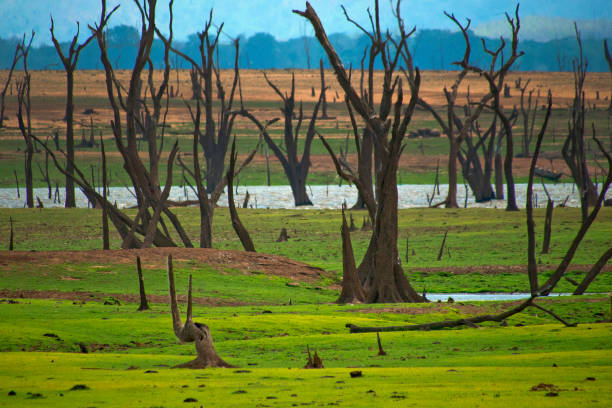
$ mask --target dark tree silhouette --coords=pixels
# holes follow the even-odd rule
[[[127,88],[119,82],[108,56],[105,35],[99,28],[105,24],[116,8],[107,14],[106,2],[102,0],[102,10],[100,20],[91,30],[95,31],[106,76],[107,93],[113,114],[111,125],[116,146],[124,161],[124,167],[132,182],[139,210],[135,218],[126,223],[124,214],[110,213],[116,228],[118,222],[123,223],[118,229],[123,239],[122,248],[128,248],[154,245],[159,246],[177,246],[171,238],[165,223],[161,217],[162,213],[168,218],[183,243],[187,247],[192,247],[192,243],[175,214],[169,208],[167,200],[172,181],[172,168],[174,159],[179,149],[176,142],[168,155],[167,172],[164,191],[160,188],[159,165],[163,148],[165,124],[168,102],[168,85],[170,70],[169,56],[172,42],[173,1],[169,1],[169,38],[162,37],[156,27],[156,0],[144,0],[136,3],[140,13],[142,25],[141,36],[134,65]],[[155,69],[150,56],[156,32],[163,43],[164,66],[161,83],[156,87],[154,80]],[[147,141],[148,167],[139,156],[137,136],[138,129],[143,129],[143,138]],[[148,92],[150,100],[141,97],[141,88],[147,67],[145,96]],[[145,123],[141,121],[138,112],[142,109],[145,113]],[[135,232],[143,235],[142,241],[136,237]],[[125,124],[122,124],[122,111],[125,116]],[[166,96],[166,104],[165,111],[162,102]]]
[[[5,110],[5,97],[9,87],[11,83],[12,76],[16,66],[23,54],[20,51],[20,44],[18,43],[15,47],[15,49],[10,68],[8,72],[7,78],[1,93],[0,94],[0,128],[4,127],[4,122],[5,118],[4,114]]]
[[[588,207],[593,206],[597,199],[597,190],[589,174],[584,141],[586,112],[585,98],[583,90],[588,64],[583,55],[581,36],[575,25],[576,38],[578,45],[579,55],[573,61],[574,90],[575,92],[570,113],[568,135],[564,143],[562,150],[562,155],[569,169],[580,194],[583,223],[588,215]]]
[[[71,163],[75,163],[74,140],[74,105],[73,101],[74,91],[74,72],[77,66],[80,53],[96,36],[98,31],[102,31],[110,17],[110,13],[106,18],[101,19],[99,24],[83,42],[79,44],[78,39],[80,31],[80,25],[77,21],[77,31],[69,45],[68,52],[69,53],[65,54],[59,41],[56,39],[54,31],[54,21],[52,17],[50,31],[52,41],[66,73],[66,106],[64,119],[66,122],[66,152],[68,160],[66,165],[66,169],[70,176],[66,176],[65,199],[65,208],[71,208],[76,207],[74,182],[73,181],[74,170]]]
[[[368,249],[360,268],[360,278],[366,293],[366,302],[399,302],[424,300],[411,286],[402,269],[398,253],[398,218],[397,173],[399,159],[403,149],[402,144],[416,105],[420,83],[419,69],[415,70],[414,81],[409,81],[411,94],[410,101],[405,104],[401,77],[397,74],[398,64],[402,50],[407,52],[407,39],[412,32],[406,34],[403,29],[400,38],[395,40],[383,33],[380,27],[379,4],[376,0],[374,13],[372,17],[372,32],[367,31],[347,16],[349,20],[359,27],[368,37],[372,45],[379,51],[384,71],[382,95],[378,112],[365,103],[350,81],[350,77],[336,51],[330,42],[319,18],[312,6],[307,1],[305,11],[294,10],[294,12],[308,19],[312,25],[317,39],[325,51],[338,80],[352,108],[372,131],[380,166],[376,165],[376,210],[374,216],[373,231]],[[399,14],[399,1],[396,8],[398,24],[403,28],[403,20]],[[396,42],[395,53],[391,51],[390,42]]]
[[[318,100],[314,107],[303,144],[302,158],[298,158],[299,139],[301,126],[304,116],[301,102],[299,109],[299,113],[295,115],[295,77],[293,73],[290,94],[283,94],[277,86],[263,73],[268,84],[281,99],[283,103],[282,111],[284,118],[284,133],[283,138],[286,154],[272,138],[263,124],[250,113],[244,113],[259,129],[265,141],[281,164],[289,181],[296,206],[313,205],[306,191],[308,173],[311,165],[310,158],[311,145],[316,133],[315,128],[319,108],[325,95],[324,89],[322,89]],[[297,117],[297,125],[293,126],[294,117]]]
[[[239,54],[239,39],[233,40],[234,50],[234,65],[232,85],[227,96],[221,80],[221,71],[214,59],[218,56],[219,39],[223,28],[222,23],[213,35],[211,31],[213,14],[212,9],[203,31],[198,33],[200,58],[200,63],[186,54],[174,48],[171,50],[190,63],[192,67],[191,76],[193,96],[198,102],[197,109],[203,106],[205,125],[204,132],[200,132],[198,136],[206,161],[206,192],[210,194],[216,189],[217,185],[223,182],[224,170],[224,164],[235,118],[243,109],[242,105],[238,110],[234,109],[235,98],[240,82],[238,58]],[[219,107],[218,120],[215,122],[215,98],[212,94],[216,91],[217,103]]]
[[[24,169],[25,169],[26,199],[26,206],[29,208],[34,208],[33,179],[32,166],[32,160],[34,152],[34,142],[35,138],[32,133],[31,116],[30,82],[31,78],[28,68],[28,57],[32,42],[35,35],[33,31],[29,41],[26,45],[25,34],[18,46],[19,52],[23,61],[23,79],[17,82],[17,94],[18,110],[17,114],[18,126],[26,144]]]

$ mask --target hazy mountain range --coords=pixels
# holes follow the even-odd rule
[[[220,61],[222,67],[229,67],[233,62],[233,50],[229,43],[230,38],[241,38],[240,67],[261,69],[317,67],[319,58],[326,60],[320,47],[312,36],[312,30],[304,19],[290,12],[295,8],[304,9],[304,1],[290,0],[248,0],[224,1],[174,0],[174,30],[177,47],[193,56],[197,51],[195,32],[201,30],[212,6],[214,10],[213,21],[224,24]],[[575,20],[581,33],[590,71],[608,71],[602,51],[602,38],[612,39],[612,8],[609,0],[585,0],[580,2],[565,0],[524,0],[520,6],[521,25],[520,48],[526,53],[515,67],[522,70],[568,70],[577,51],[574,29]],[[491,46],[502,35],[509,34],[504,12],[513,12],[516,0],[423,0],[419,2],[403,0],[401,12],[407,24],[417,26],[417,31],[409,41],[416,65],[424,69],[453,69],[452,61],[460,59],[464,42],[452,22],[442,14],[444,10],[452,12],[463,22],[470,16],[473,41],[472,63],[485,63],[487,59],[477,37],[487,37]],[[76,31],[76,21],[81,21],[81,37],[86,35],[87,25],[99,19],[99,0],[30,0],[25,8],[23,1],[0,0],[0,69],[9,67],[17,37],[32,29],[36,31],[35,49],[30,53],[30,68],[35,69],[60,69],[59,59],[50,43],[50,14],[54,18],[56,36],[62,41],[69,41]],[[312,0],[311,4],[318,12],[333,42],[345,63],[358,67],[368,39],[347,21],[339,5],[344,3],[350,16],[364,26],[368,27],[367,9],[373,2],[369,0]],[[109,52],[112,61],[118,68],[131,68],[138,37],[139,13],[133,2],[123,0],[117,14],[112,17],[108,32]],[[95,42],[85,49],[79,61],[80,69],[100,69],[99,51]],[[389,0],[380,0],[381,24],[393,32],[396,26]],[[157,8],[157,23],[162,29],[168,25],[167,2],[160,1]],[[161,57],[161,45],[157,44],[151,55],[158,65]],[[110,8],[119,0],[107,0]]]
[[[305,0],[174,0],[174,32],[177,40],[184,40],[191,34],[201,29],[211,9],[214,9],[214,20],[219,24],[224,21],[226,33],[234,37],[241,35],[249,37],[262,31],[282,41],[313,33],[304,19],[292,13],[293,9],[305,9]],[[586,37],[610,37],[612,22],[612,5],[610,0],[522,0],[520,4],[520,15],[524,24],[522,39],[544,41],[560,38],[572,33],[572,21],[578,20]],[[58,39],[69,40],[76,30],[75,22],[80,21],[84,31],[89,24],[99,19],[100,1],[94,0],[0,0],[0,37],[7,38],[35,30],[38,34],[37,44],[50,43],[49,29],[50,15],[54,17]],[[517,0],[402,0],[401,12],[407,24],[422,29],[456,29],[443,12],[454,13],[459,19],[471,18],[472,28],[479,35],[496,37],[505,12],[513,13]],[[366,9],[374,4],[373,0],[310,0],[329,33],[356,33],[357,29],[346,20],[339,5],[344,4],[349,14],[362,25],[369,26]],[[107,0],[109,8],[120,3],[120,8],[110,21],[110,26],[125,25],[137,26],[141,20],[138,11],[132,0]],[[381,22],[384,27],[396,27],[389,0],[380,0]],[[168,25],[167,1],[159,1],[157,8],[158,24],[164,28]]]

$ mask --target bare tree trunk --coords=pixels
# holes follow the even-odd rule
[[[342,224],[341,228],[342,244],[343,275],[342,286],[342,290],[340,295],[336,302],[341,304],[348,303],[361,303],[365,301],[365,294],[358,276],[355,264],[354,255],[348,226],[346,221],[344,205],[342,211]]]
[[[586,76],[586,72],[587,64],[583,57],[582,43],[580,33],[575,25],[576,36],[580,55],[573,61],[574,71],[574,95],[569,124],[569,132],[562,149],[562,154],[567,165],[568,166],[580,193],[583,222],[585,221],[588,214],[588,207],[593,206],[597,199],[597,193],[593,182],[589,174],[584,143],[586,112],[584,89],[584,83]]]
[[[108,184],[107,179],[107,167],[105,150],[104,143],[101,136],[100,139],[102,161],[102,169],[103,199],[101,203],[102,211],[102,222],[103,244],[103,250],[110,250],[109,235],[108,215],[107,202],[108,204],[107,195],[107,188]]]
[[[324,68],[323,59],[320,59],[320,67],[321,89],[321,115],[320,119],[330,119],[327,113],[327,107],[326,90],[325,81]]]
[[[232,146],[230,156],[230,167],[226,175],[227,181],[228,201],[228,205],[232,222],[232,225],[242,244],[245,250],[249,252],[256,252],[250,235],[242,223],[238,215],[234,201],[233,188],[233,183],[237,154],[234,139]]]
[[[146,296],[144,283],[142,271],[140,255],[136,257],[137,264],[137,271],[139,283],[140,304],[137,310],[140,311],[146,310],[150,310]]]
[[[9,217],[10,230],[9,235],[9,245],[8,249],[9,251],[13,251],[14,249],[14,237],[13,222],[12,217]]]
[[[500,132],[497,139],[496,146],[494,161],[495,172],[494,174],[496,199],[504,199],[503,176],[503,162],[501,154],[501,144],[502,132]]]
[[[602,184],[602,187],[594,207],[581,226],[560,264],[549,278],[538,290],[539,294],[544,295],[548,295],[554,288],[557,283],[564,275],[571,262],[576,251],[585,235],[597,216],[605,199],[606,194],[608,189],[612,183],[612,157],[603,147],[597,138],[593,138],[608,161],[608,173],[606,178]]]
[[[507,127],[505,135],[506,141],[506,153],[504,163],[504,173],[506,180],[506,184],[507,202],[506,211],[518,211],[513,173],[512,167],[513,155],[513,141],[511,127]]]
[[[66,72],[66,106],[65,111],[66,131],[66,152],[68,160],[66,166],[66,170],[69,175],[65,178],[66,188],[65,208],[76,208],[75,196],[74,177],[74,171],[73,164],[75,163],[74,148],[74,105],[73,101],[74,87],[74,72],[77,66],[78,59],[81,51],[85,47],[94,39],[97,33],[95,28],[83,43],[78,44],[78,39],[80,26],[77,21],[77,32],[74,36],[70,44],[68,51],[68,55],[65,55],[59,43],[54,34],[54,21],[51,16],[51,25],[50,29],[52,41]],[[103,24],[96,29],[99,30],[103,30],[104,24]]]
[[[352,85],[343,64],[330,42],[318,16],[308,2],[305,11],[294,10],[294,12],[309,20],[313,27],[316,37],[326,53],[331,65],[351,107],[356,111],[373,133],[376,150],[376,206],[373,232],[368,250],[371,255],[373,247],[375,255],[370,259],[366,253],[367,264],[370,269],[367,280],[371,282],[371,286],[363,285],[367,292],[366,302],[423,301],[422,297],[417,294],[410,285],[401,267],[398,251],[397,168],[402,149],[402,143],[417,102],[420,83],[420,74],[417,68],[415,77],[409,80],[411,95],[410,102],[404,106],[401,77],[393,75],[401,53],[409,53],[405,42],[411,33],[404,32],[399,6],[396,10],[396,17],[399,23],[401,34],[395,55],[391,54],[389,47],[382,42],[383,35],[380,30],[378,1],[376,0],[374,18],[378,23],[373,28],[373,33],[368,33],[373,48],[380,50],[380,57],[385,68],[381,101],[378,114],[359,95]],[[341,170],[337,158],[326,144],[335,165],[337,173],[343,177],[351,177]],[[363,193],[363,187],[357,178],[352,176],[358,188]],[[387,117],[393,110],[393,119],[387,121]],[[396,93],[395,104],[391,101]],[[349,21],[359,26],[346,15]],[[412,64],[408,68],[412,73]]]
[[[554,202],[548,197],[546,212],[545,220],[544,233],[542,248],[541,253],[545,254],[549,253],[551,236],[552,221],[552,217],[554,206]]]
[[[30,40],[27,46],[24,37],[19,47],[23,59],[24,79],[17,84],[18,111],[17,116],[19,128],[26,144],[24,165],[25,173],[26,197],[26,206],[29,208],[34,208],[33,179],[32,160],[34,150],[32,129],[31,122],[31,109],[30,88],[31,78],[27,66],[27,60],[29,52],[34,36],[33,31]]]
[[[65,194],[65,208],[72,208],[76,207],[75,194],[75,190],[73,182],[74,170],[72,163],[75,163],[74,146],[74,137],[73,114],[74,109],[73,100],[73,85],[74,87],[73,71],[69,71],[67,74],[67,98],[65,115],[66,123],[66,152],[68,160],[66,164],[66,170],[70,176],[66,176],[65,183],[66,183]]]
[[[15,48],[15,50],[10,69],[9,68],[7,79],[5,83],[2,91],[0,94],[0,128],[4,127],[4,123],[5,115],[4,117],[5,107],[5,99],[6,93],[11,83],[11,81],[14,70],[22,55],[21,50],[19,44]]]
[[[609,51],[607,43],[607,40],[604,39],[603,41],[604,55],[606,59],[611,75],[612,73],[612,57]],[[610,98],[610,104],[608,108],[608,112],[612,114],[612,79],[610,82],[610,91],[611,89]]]

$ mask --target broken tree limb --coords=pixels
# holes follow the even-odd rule
[[[552,222],[552,217],[554,206],[554,202],[548,197],[546,212],[545,221],[544,234],[542,248],[541,253],[546,255],[549,251],[550,247],[551,234]]]
[[[234,174],[237,156],[235,138],[232,143],[230,157],[230,164],[226,175],[228,190],[228,205],[233,229],[234,229],[240,240],[245,250],[249,252],[256,252],[254,245],[249,233],[242,223],[237,212],[234,200],[233,186]]]
[[[140,305],[139,306],[138,311],[150,310],[146,296],[143,277],[140,256],[137,256],[136,260],[137,266],[137,271],[139,282]]]
[[[9,241],[9,251],[13,251],[14,249],[14,237],[13,224],[12,217],[9,217],[10,230]]]
[[[440,261],[442,258],[445,244],[448,232],[447,230],[444,235],[444,236],[439,252],[437,257],[437,261]]]
[[[591,268],[588,272],[585,277],[582,281],[577,287],[573,293],[573,295],[581,295],[585,292],[588,287],[601,271],[610,258],[612,258],[612,247],[609,248]]]
[[[491,321],[500,322],[532,305],[534,298],[530,297],[515,307],[497,315],[481,315],[469,318],[450,320],[412,325],[398,326],[372,327],[363,327],[350,324],[346,324],[346,327],[350,329],[350,333],[384,332],[397,331],[408,331],[431,330],[456,327],[464,325],[471,325]]]
[[[377,338],[378,350],[379,348],[378,355],[380,356],[384,356],[388,354],[384,351],[382,346],[380,336],[378,331],[377,334]]]
[[[532,306],[547,313],[557,320],[559,321],[567,327],[575,327],[578,325],[575,323],[569,323],[556,314],[550,310],[546,309],[539,305],[537,305],[534,301],[531,306]]]
[[[357,273],[352,245],[350,235],[349,228],[346,221],[345,213],[346,205],[343,203],[342,210],[342,224],[341,229],[343,270],[342,289],[341,294],[335,303],[364,303],[366,296]]]

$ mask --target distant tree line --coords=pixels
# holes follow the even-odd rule
[[[302,37],[280,42],[268,33],[258,33],[250,37],[240,38],[239,68],[247,69],[317,68],[320,59],[325,59],[324,51],[314,37]],[[453,70],[458,68],[452,63],[462,59],[463,38],[461,33],[434,29],[421,29],[408,41],[415,65],[428,70]],[[512,69],[524,71],[572,71],[571,60],[578,52],[575,38],[569,37],[545,42],[521,41],[519,47],[525,54]],[[120,25],[106,30],[109,58],[115,69],[131,69],[137,50],[140,33],[135,27]],[[329,35],[331,43],[337,51],[342,60],[356,68],[360,66],[364,51],[369,45],[369,38],[364,35],[357,36],[339,33]],[[29,59],[30,68],[37,70],[59,70],[63,68],[53,44],[32,47]],[[608,72],[608,66],[601,52],[601,39],[583,39],[583,52],[591,72]],[[94,41],[82,50],[76,69],[102,69],[98,44]],[[234,68],[234,47],[229,38],[222,38],[218,48],[218,59],[220,68]],[[0,69],[8,69],[19,38],[0,39]],[[195,33],[182,42],[175,41],[176,49],[193,58],[198,58],[199,39]],[[156,38],[151,53],[152,62],[159,64],[163,62],[164,44]],[[475,47],[472,57],[473,64],[483,63],[489,59],[480,47]],[[184,68],[189,68],[183,58],[174,59],[170,62]],[[486,40],[490,47],[498,47],[499,39]],[[471,41],[477,43],[481,40],[470,30]],[[69,43],[65,42],[60,45],[67,50]]]

